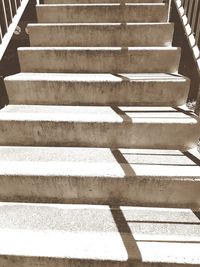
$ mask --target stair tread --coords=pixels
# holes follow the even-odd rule
[[[79,6],[121,6],[125,5],[126,6],[165,6],[165,3],[133,3],[123,3],[123,5],[121,3],[115,2],[117,3],[111,3],[107,2],[109,3],[80,3],[66,4],[46,4],[38,5],[36,6],[40,8],[51,7],[56,7]]]
[[[39,176],[53,176],[80,177],[84,178],[91,177],[102,179],[103,178],[111,178],[116,179],[128,177],[146,177],[158,179],[168,179],[171,181],[172,179],[187,180],[200,179],[200,155],[195,149],[185,152],[178,150],[129,149],[90,148],[64,147],[22,147],[18,146],[14,147],[10,146],[0,147],[0,175]],[[129,172],[123,171],[129,168]]]
[[[121,207],[86,205],[63,205],[39,204],[0,203],[0,233],[1,237],[0,250],[0,263],[9,263],[13,256],[21,256],[15,258],[15,264],[19,261],[23,267],[34,262],[39,263],[45,259],[45,266],[55,266],[53,259],[58,261],[57,266],[64,266],[69,261],[72,267],[79,263],[83,266],[112,266],[113,262],[127,266],[132,261],[141,264],[145,264],[160,263],[164,266],[170,263],[187,264],[200,264],[200,241],[199,237],[200,229],[200,221],[198,212],[193,212],[189,209],[169,209],[132,207],[120,206]],[[27,260],[23,263],[24,258]]]
[[[115,74],[91,73],[93,74],[87,73],[52,73],[19,73],[12,75],[5,78],[5,80],[32,80],[37,80],[60,81],[89,82],[120,82],[125,81],[129,82],[134,81],[171,81],[173,82],[186,81],[189,79],[188,78],[184,76],[179,74],[159,73],[130,73],[126,74],[122,73]]]
[[[174,47],[168,46],[170,47],[22,47],[18,48],[18,51],[37,51],[39,50],[44,51],[49,50],[56,51],[74,51],[72,50],[79,51],[87,51],[85,50],[92,51],[132,51],[142,51],[147,50],[151,51],[160,50],[169,51],[167,50],[174,51],[178,51],[181,49],[178,47]]]
[[[82,23],[78,22],[70,23],[65,22],[61,23],[54,23],[48,22],[50,23],[30,23],[29,22],[28,27],[58,27],[77,26],[120,26],[124,27],[129,26],[159,26],[172,25],[175,23],[169,22],[128,22],[124,23],[118,22],[88,22]]]
[[[58,0],[60,1],[56,0],[44,0],[44,4],[64,4],[72,2],[76,3],[75,2],[79,3],[77,2],[81,1],[79,2],[84,1],[87,3],[91,2],[91,3],[96,1],[101,3],[102,2],[122,2],[119,0],[120,1],[112,0]],[[161,3],[164,1],[162,0],[144,0],[140,1],[136,0],[129,0],[125,2],[140,3]]]
[[[172,123],[194,124],[198,124],[198,117],[191,111],[183,109],[178,109],[170,107],[139,107],[135,106],[133,107],[129,106],[125,107],[99,106],[68,106],[24,105],[8,105],[0,111],[0,121],[54,121],[61,122],[104,123],[160,123],[162,124],[167,123],[174,124]]]

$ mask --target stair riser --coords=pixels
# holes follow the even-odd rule
[[[189,82],[188,80],[180,82],[154,82],[150,81],[138,82],[134,81],[112,82],[81,82],[47,81],[27,81],[5,80],[9,102],[11,104],[59,105],[82,105],[80,104],[89,105],[110,105],[114,104],[119,105],[152,105],[175,106],[184,104],[187,99],[189,88]]]
[[[42,5],[37,7],[37,15],[39,23],[46,23],[50,22],[55,23],[85,23],[89,22],[100,23],[104,23],[109,22],[113,23],[120,22],[167,22],[167,8],[163,5],[138,5],[134,6],[128,5],[121,5],[87,6],[54,6]]]
[[[156,179],[149,177],[140,177],[132,179],[126,178],[117,178],[77,177],[65,177],[45,176],[37,177],[31,176],[21,177],[13,175],[14,176],[8,176],[0,177],[1,186],[0,189],[0,201],[29,202],[64,203],[92,204],[129,205],[173,207],[188,207],[199,208],[200,204],[200,199],[199,194],[200,188],[200,184],[199,180],[194,181],[193,179],[189,180],[173,179],[173,177],[160,177],[160,179]]]
[[[35,256],[37,257],[20,256],[8,255],[4,256],[0,256],[0,264],[1,266],[12,267],[20,266],[21,267],[33,266],[52,267],[56,267],[54,266],[61,267],[130,267],[130,262],[129,260],[125,261],[103,260],[93,259],[92,260],[88,259],[80,259],[74,258],[76,259],[49,257],[41,257]],[[138,260],[136,261],[132,260],[133,263],[134,261],[134,267],[168,267],[169,263],[162,262],[162,266],[160,263],[145,262],[145,265]],[[198,265],[194,264],[187,264],[189,265],[183,264],[182,266],[179,264],[171,264],[171,266],[176,267],[183,266],[194,267],[198,267]],[[128,239],[125,234],[123,234],[128,240],[132,240],[132,236],[128,237]]]
[[[94,73],[132,73],[153,72],[172,73],[177,72],[180,58],[180,50],[129,50],[125,49],[119,50],[83,50],[49,49],[19,49],[19,54],[20,64],[22,72],[61,72]]]
[[[129,264],[125,262],[126,263],[111,261],[93,260],[72,259],[49,257],[35,257],[21,256],[8,255],[4,256],[0,256],[0,264],[1,266],[12,267],[16,267],[17,265],[21,267],[33,266],[52,267],[56,267],[54,266],[61,267],[127,267],[131,266]],[[137,263],[133,265],[136,267],[142,267],[141,263]],[[150,262],[150,264],[146,264],[147,267],[152,267]],[[168,265],[162,264],[163,267],[168,267]],[[154,265],[155,267],[159,267],[159,264],[158,266]]]
[[[73,25],[69,26],[37,26],[37,24],[33,26],[30,25],[28,28],[30,34],[30,38],[31,46],[44,46],[46,47],[55,46],[66,47],[64,46],[91,47],[100,46],[104,47],[115,46],[121,47],[132,46],[167,46],[171,45],[173,32],[173,24],[153,25],[145,25],[109,26],[105,26],[101,25],[95,26],[82,26],[78,25],[78,26]]]
[[[151,123],[147,119],[147,123],[139,122],[132,123],[132,122],[117,123],[73,122],[39,121],[0,121],[0,145],[4,145],[51,146],[64,146],[113,147],[135,148],[174,149],[186,150],[196,146],[199,138],[199,125],[197,124],[174,123],[170,124],[162,123]]]

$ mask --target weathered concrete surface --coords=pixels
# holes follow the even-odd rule
[[[140,205],[174,207],[189,207],[198,208],[200,205],[200,159],[192,152],[182,152],[178,150],[152,150],[130,149],[83,148],[29,147],[0,147],[0,201],[7,201],[73,203],[110,204],[115,205],[119,204],[126,205]]]
[[[145,208],[97,206],[63,205],[54,205],[1,203],[0,208],[0,233],[1,237],[0,250],[0,262],[1,266],[13,267],[19,264],[21,267],[34,266],[53,267],[76,266],[93,267],[100,266],[105,267],[122,266],[127,267],[133,265],[137,267],[146,266],[199,266],[200,262],[200,256],[199,252],[200,248],[200,227],[199,218],[190,210]]]
[[[31,46],[43,46],[47,47],[51,46],[54,47],[58,46],[63,47],[67,46],[88,47],[93,47],[98,46],[107,47],[120,46],[124,47],[129,46],[170,46],[172,42],[173,31],[174,25],[170,23],[100,23],[73,23],[65,24],[61,23],[59,24],[29,24],[28,28],[30,39]]]
[[[26,105],[9,105],[0,111],[0,145],[20,145],[55,146],[79,146],[112,147],[152,148],[181,149],[187,149],[196,146],[199,136],[200,125],[199,118],[190,111],[186,111],[183,109],[176,109],[168,107],[130,107],[108,106],[103,107],[81,106],[48,106]],[[10,131],[11,127],[14,131]]]
[[[144,105],[175,106],[184,104],[187,99],[190,82],[186,77],[161,73],[141,74],[118,74],[114,75],[110,74],[76,74],[72,73],[68,74],[58,73],[20,73],[15,75],[10,76],[5,79],[6,86],[10,104],[14,104],[65,105],[79,105],[83,104],[90,105]]]
[[[172,73],[177,72],[180,59],[180,49],[172,47],[127,47],[125,48],[117,47],[43,47],[35,47],[31,48],[19,48],[18,53],[22,72],[54,72],[97,73],[150,73],[154,72],[163,73]]]
[[[189,210],[119,207],[119,205],[129,205],[177,207],[189,207],[197,210],[200,206],[200,155],[195,151],[180,152],[196,146],[199,137],[200,127],[199,118],[184,107],[170,107],[185,104],[190,81],[177,74],[180,56],[180,48],[170,48],[173,25],[164,23],[167,18],[167,9],[165,4],[155,0],[138,1],[138,4],[118,3],[90,4],[84,0],[57,0],[73,4],[65,5],[43,5],[37,8],[39,21],[46,24],[29,26],[32,45],[51,47],[23,48],[19,50],[22,73],[5,79],[10,103],[20,105],[9,105],[0,111],[0,201],[69,203],[86,204],[105,204],[101,206],[0,203],[0,267],[122,267],[167,267],[200,266],[200,213]],[[126,24],[131,23],[155,22],[158,24]],[[99,3],[106,0],[89,0],[89,3]],[[61,24],[47,26],[48,22]],[[109,25],[105,23],[119,23],[114,25]],[[156,104],[162,107],[151,107]],[[168,150],[155,150],[161,148]],[[96,25],[90,23],[102,23]]]
[[[42,5],[36,6],[37,10],[38,23],[79,23],[87,23],[91,22],[98,23],[104,23],[108,22],[112,23],[119,22],[167,22],[167,9],[164,3],[144,4],[137,4],[127,3],[123,4],[119,3],[105,3],[103,4],[71,4],[61,5],[57,4],[53,5]]]

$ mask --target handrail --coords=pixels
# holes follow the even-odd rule
[[[195,63],[196,63],[196,67],[199,78],[199,84],[196,85],[196,92],[197,96],[195,108],[195,112],[199,117],[200,115],[200,0],[174,0],[174,2],[179,14],[179,16],[184,27],[186,37],[187,37],[189,45],[191,49]]]
[[[18,24],[20,20],[29,1],[30,0],[0,0],[0,60],[1,60],[9,43]]]

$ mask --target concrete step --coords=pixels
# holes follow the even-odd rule
[[[61,47],[37,47],[31,48],[19,48],[18,51],[21,69],[22,72],[66,72],[71,73],[75,72],[82,73],[132,73],[136,72],[139,73],[147,72],[172,73],[177,72],[180,59],[180,49],[172,47],[147,47],[143,48],[139,47],[127,47],[123,48],[119,47],[65,47],[67,48]]]
[[[169,209],[130,207],[120,206],[120,207],[81,205],[22,204],[16,203],[1,203],[0,208],[0,233],[1,237],[0,250],[0,266],[13,267],[19,266],[22,267],[32,266],[55,267],[63,267],[67,266],[72,267],[125,267],[134,266],[138,267],[145,266],[149,267],[188,266],[194,266],[196,267],[200,265],[200,240],[199,236],[200,232],[200,216],[198,211],[194,212],[189,209]]]
[[[129,105],[148,105],[171,106],[176,106],[185,104],[187,99],[190,83],[188,79],[180,75],[168,74],[163,73],[139,74],[136,73],[132,74],[81,74],[45,73],[20,73],[6,78],[5,79],[6,88],[10,104],[55,105]]]
[[[164,150],[130,149],[94,148],[56,147],[6,147],[0,147],[0,201],[65,203],[92,204],[127,205],[140,205],[170,207],[181,207],[198,208],[200,205],[200,155],[196,149],[185,152],[178,150]]]
[[[162,3],[165,1],[161,0],[125,0],[127,1],[121,0],[43,0],[43,3],[46,4],[81,4],[86,3],[84,4],[93,3],[125,3],[123,2],[130,3]]]
[[[168,11],[164,3],[143,4],[125,3],[126,4],[116,3],[105,3],[103,4],[66,4],[42,5],[36,6],[37,10],[38,23],[109,23],[132,22],[167,22],[167,15]]]
[[[199,118],[193,113],[182,108],[158,107],[138,107],[102,106],[95,107],[89,106],[57,106],[9,105],[0,111],[0,145],[47,146],[62,146],[117,147],[148,148],[182,149],[186,149],[196,146],[199,137],[200,123]]]
[[[95,47],[99,46],[104,47],[112,47],[116,46],[120,47],[131,46],[171,46],[173,33],[173,24],[169,23],[129,23],[125,24],[117,23],[72,23],[70,24],[29,24],[28,29],[30,38],[31,46],[43,46],[47,47],[51,46],[56,47],[56,46],[63,47],[69,46],[82,47]]]

